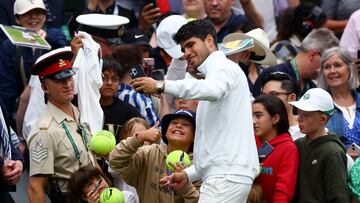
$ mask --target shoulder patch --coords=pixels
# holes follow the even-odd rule
[[[33,148],[30,150],[30,154],[31,160],[32,160],[37,163],[39,163],[43,160],[48,157],[48,148],[46,148],[44,147],[42,142],[41,139],[37,139],[36,141],[35,139],[35,144]]]

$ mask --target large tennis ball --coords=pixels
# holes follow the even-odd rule
[[[114,135],[110,132],[106,130],[102,130],[93,134],[90,143],[90,149],[99,155],[106,155],[108,154],[115,148],[116,142]]]
[[[100,195],[100,203],[124,203],[124,197],[123,192],[116,188],[108,188],[104,190],[103,190]]]
[[[189,166],[190,164],[190,159],[188,154],[187,153],[180,150],[176,150],[174,151],[173,151],[169,154],[168,155],[166,159],[166,169],[170,170],[172,173],[176,171],[176,170],[172,165],[180,162],[185,168]]]

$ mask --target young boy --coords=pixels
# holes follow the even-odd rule
[[[329,93],[320,88],[314,88],[309,90],[301,97],[299,101],[288,102],[298,108],[299,115],[298,119],[300,131],[307,135],[295,141],[299,152],[299,156],[300,160],[298,172],[298,180],[294,202],[349,202],[347,183],[347,161],[345,149],[337,135],[326,132],[325,126],[334,109],[333,101]]]
[[[120,140],[121,135],[120,134],[122,126],[126,121],[134,117],[141,117],[140,112],[136,108],[129,104],[115,97],[121,81],[126,71],[115,59],[111,58],[104,58],[102,72],[103,85],[100,89],[101,96],[100,101],[101,106],[104,113],[104,125],[103,129],[108,130],[114,134],[118,143]]]
[[[162,129],[163,139],[167,145],[161,145],[157,144],[161,136],[160,131],[157,127],[157,124],[147,130],[138,132],[133,136],[121,141],[110,154],[110,164],[111,168],[118,172],[124,179],[126,183],[135,187],[139,196],[140,202],[151,202],[166,203],[170,202],[177,203],[193,203],[198,202],[199,193],[191,183],[186,184],[186,186],[180,190],[176,191],[172,191],[159,183],[160,178],[168,175],[165,166],[166,157],[171,152],[175,150],[180,150],[190,153],[195,135],[195,113],[187,110],[179,110],[172,114],[168,114],[163,117],[161,125]],[[151,145],[142,146],[145,141],[151,143]]]

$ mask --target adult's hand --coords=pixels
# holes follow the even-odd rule
[[[21,161],[17,160],[9,160],[4,163],[4,168],[5,166],[3,173],[3,177],[5,181],[6,182],[11,185],[15,185],[20,179],[22,174],[23,168],[23,164]]]
[[[71,41],[70,44],[73,55],[74,53],[74,58],[75,58],[78,52],[82,47],[83,49],[83,46],[82,37],[78,35],[75,35]]]
[[[167,176],[163,178],[161,178],[159,182],[165,186],[168,187],[173,190],[176,191],[182,188],[189,182],[187,174],[186,174],[184,170],[183,172],[179,173],[173,173],[169,176]]]
[[[240,0],[240,2],[245,13],[245,14],[249,20],[255,27],[264,29],[264,19],[262,15],[260,14],[251,0]]]
[[[154,7],[154,5],[155,4],[151,3],[144,6],[141,12],[141,16],[139,24],[139,28],[145,32],[148,32],[150,29],[153,23],[155,23],[161,15],[160,10],[158,7]]]

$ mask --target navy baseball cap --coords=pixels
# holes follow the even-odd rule
[[[193,126],[193,127],[195,131],[196,125],[196,113],[192,111],[188,110],[177,110],[176,112],[171,114],[167,114],[163,117],[161,122],[162,138],[165,143],[168,144],[168,141],[165,135],[166,135],[167,130],[170,123],[173,119],[180,118],[184,118],[189,120]]]

